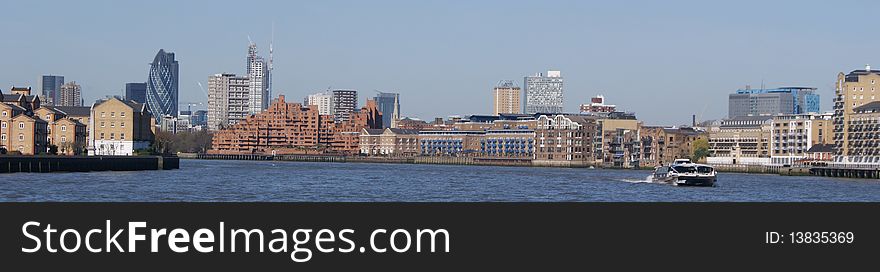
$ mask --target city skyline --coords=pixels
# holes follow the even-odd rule
[[[129,22],[148,18],[146,13],[126,14],[126,10],[149,9],[150,5],[138,3],[109,3],[91,11],[92,3],[58,3],[58,10],[50,10],[46,20],[33,20],[23,17],[42,5],[33,3],[10,3],[13,14],[1,19],[10,35],[33,45],[25,47],[18,43],[0,45],[10,63],[18,64],[0,68],[0,89],[7,91],[12,85],[39,88],[41,75],[62,75],[81,84],[86,104],[108,95],[123,95],[125,83],[143,81],[150,57],[160,48],[176,53],[181,62],[180,101],[207,101],[196,84],[212,74],[239,71],[241,50],[250,34],[261,45],[268,45],[273,21],[275,25],[275,59],[274,96],[302,97],[328,87],[364,90],[395,90],[407,99],[403,115],[427,119],[452,115],[487,114],[492,112],[492,88],[498,80],[519,78],[544,70],[562,70],[566,75],[565,112],[575,112],[594,95],[603,94],[622,110],[633,111],[648,124],[689,124],[694,113],[704,120],[723,118],[727,113],[726,105],[726,95],[747,85],[818,87],[822,111],[830,111],[835,76],[877,62],[880,58],[865,55],[877,38],[861,35],[858,44],[826,37],[857,35],[849,26],[855,18],[868,17],[873,2],[860,2],[864,8],[854,9],[832,4],[789,2],[765,3],[760,10],[747,3],[714,4],[645,3],[627,11],[626,4],[566,2],[533,4],[489,1],[471,5],[466,2],[415,5],[402,2],[352,3],[278,3],[260,20],[248,21],[237,27],[222,19],[236,10],[192,3],[176,3],[167,14],[154,15],[168,20],[158,26],[176,26],[164,35],[149,32],[152,27]],[[525,40],[509,44],[486,43],[500,35],[524,34],[537,38],[554,38],[553,42]],[[32,33],[51,25],[61,26],[55,34],[67,37],[64,48]],[[531,14],[536,17],[525,21],[484,22],[491,13]],[[685,95],[704,104],[691,107],[657,107],[656,103],[675,104]],[[78,20],[67,20],[63,10],[79,10]],[[711,9],[731,10],[723,14],[704,15]],[[775,13],[776,7],[786,6],[792,13]],[[461,95],[470,95],[473,99],[457,100]],[[134,20],[120,20],[124,14]]]

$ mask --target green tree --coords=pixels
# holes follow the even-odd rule
[[[707,139],[703,138],[699,139],[698,139],[693,142],[693,151],[692,160],[696,162],[699,161],[703,160],[705,158],[709,155],[709,144]]]

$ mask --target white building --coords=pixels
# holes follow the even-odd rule
[[[257,55],[257,49],[256,44],[251,43],[249,47],[247,59],[247,72],[249,80],[249,101],[248,99],[249,113],[252,114],[259,113],[268,108],[269,102],[269,74],[267,62],[262,57]]]
[[[327,92],[323,92],[319,93],[308,95],[304,102],[307,105],[317,105],[319,112],[319,114],[324,115],[334,115],[333,106],[333,97],[332,93]]]
[[[207,115],[208,129],[214,131],[227,126],[233,125],[248,117],[250,113],[250,81],[248,77],[241,77],[234,74],[216,74],[209,77],[208,82],[208,111]]]
[[[563,112],[563,79],[560,71],[548,71],[546,76],[541,73],[531,76],[525,77],[525,82],[524,86],[525,92],[525,101],[524,112],[527,114],[542,113],[559,113]]]

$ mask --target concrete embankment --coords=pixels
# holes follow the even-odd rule
[[[156,170],[164,170],[179,169],[179,157],[149,156],[5,156],[0,156],[0,173],[29,172],[39,173],[58,172],[78,172],[101,171],[133,171]]]

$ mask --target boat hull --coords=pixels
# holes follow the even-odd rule
[[[716,176],[700,176],[696,177],[692,176],[679,176],[675,182],[676,185],[681,186],[703,186],[707,187],[710,186],[714,186],[716,181]]]

